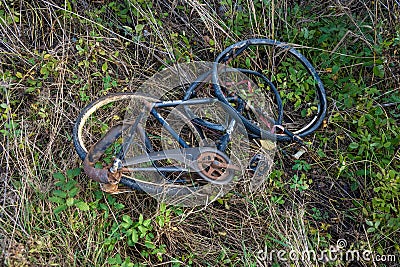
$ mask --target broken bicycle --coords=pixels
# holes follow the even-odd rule
[[[262,184],[272,167],[276,141],[299,141],[316,130],[321,125],[326,113],[326,97],[323,85],[316,71],[308,60],[296,50],[288,45],[269,39],[250,39],[232,45],[224,50],[212,63],[202,62],[174,65],[149,78],[136,92],[112,94],[96,100],[84,108],[77,118],[73,131],[74,145],[79,156],[84,162],[85,173],[92,179],[100,183],[103,190],[112,193],[124,192],[128,190],[144,191],[161,201],[171,204],[187,205],[197,205],[209,203],[225,194],[239,182],[249,184],[249,188],[255,190]],[[291,131],[282,125],[284,116],[282,99],[274,83],[261,72],[240,68],[233,68],[228,65],[247,49],[260,46],[270,46],[281,54],[288,54],[305,68],[316,88],[316,111],[312,119],[299,130]],[[91,147],[86,147],[84,138],[86,125],[95,112],[109,105],[125,108],[124,121],[108,129],[105,135],[96,139]],[[96,165],[112,145],[115,151],[112,163],[105,168],[96,168]],[[272,115],[271,92],[274,99],[276,115]],[[260,88],[258,84],[263,84],[265,88]]]

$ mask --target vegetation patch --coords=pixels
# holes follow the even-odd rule
[[[400,24],[400,9],[398,1],[276,1],[272,0],[176,1],[138,0],[98,1],[71,0],[31,1],[0,1],[0,261],[7,266],[261,266],[397,266],[400,261],[400,221]],[[91,101],[109,93],[134,91],[151,75],[171,64],[198,61],[212,61],[226,46],[251,37],[271,38],[291,44],[309,59],[318,72],[326,88],[329,104],[327,117],[322,128],[306,139],[304,148],[296,143],[279,143],[273,171],[262,190],[252,195],[235,189],[208,207],[186,208],[165,205],[141,193],[110,195],[101,192],[98,183],[89,181],[81,170],[82,164],[74,150],[71,135],[74,120],[82,108]],[[316,111],[314,83],[306,77],[304,67],[266,48],[251,49],[232,62],[233,66],[261,70],[277,86],[285,105],[284,123],[290,130],[305,125]],[[334,260],[289,259],[285,262],[275,254],[269,259],[261,257],[259,251],[323,251],[339,244],[337,240],[346,240],[345,250],[371,251],[376,255],[396,255],[384,262],[361,259],[338,258]],[[94,137],[99,137],[124,117],[124,107],[110,104],[90,118],[90,127]],[[115,144],[107,154],[112,155],[121,145]],[[257,80],[261,89],[268,87]],[[96,141],[86,136],[88,143]],[[112,159],[106,156],[105,164]]]

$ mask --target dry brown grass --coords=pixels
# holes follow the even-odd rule
[[[81,165],[72,145],[71,134],[74,120],[79,112],[89,101],[111,92],[134,91],[140,83],[164,66],[187,60],[212,60],[230,42],[254,36],[280,38],[297,26],[287,22],[292,1],[273,1],[263,15],[252,22],[242,37],[223,25],[231,18],[225,17],[221,21],[218,0],[200,4],[196,1],[154,1],[153,8],[147,8],[132,0],[132,9],[140,13],[142,20],[131,22],[144,24],[150,35],[135,41],[135,33],[124,30],[121,18],[110,8],[97,15],[93,14],[111,1],[23,1],[0,1],[0,7],[5,13],[0,16],[0,73],[3,78],[0,82],[0,103],[5,103],[9,108],[1,110],[1,129],[8,133],[0,135],[0,261],[7,266],[109,266],[106,260],[119,253],[123,259],[127,257],[150,266],[163,265],[155,256],[143,257],[139,254],[144,246],[128,247],[125,240],[118,240],[110,251],[104,241],[113,234],[112,224],[121,222],[122,213],[137,219],[140,213],[154,221],[160,214],[158,203],[143,193],[134,193],[116,196],[118,202],[125,204],[123,211],[110,208],[109,215],[95,205],[100,202],[112,208],[111,200],[104,194],[96,203],[98,185],[88,181],[84,174],[77,177],[80,198],[92,205],[89,213],[70,209],[56,216],[53,212],[56,205],[48,200],[55,188],[52,173],[66,171]],[[170,223],[163,228],[154,223],[155,245],[165,244],[164,266],[175,259],[184,266],[192,262],[192,266],[256,266],[255,254],[268,243],[277,248],[289,248],[302,251],[306,248],[318,248],[329,231],[335,239],[342,236],[365,241],[366,232],[354,227],[362,225],[364,218],[343,218],[343,211],[352,199],[337,180],[335,170],[339,163],[333,156],[324,161],[311,151],[308,158],[318,167],[313,178],[318,187],[304,193],[284,191],[292,200],[282,205],[271,203],[271,188],[253,195],[234,194],[226,196],[223,201],[204,208],[172,208]],[[314,10],[324,16],[349,16],[352,20],[361,16],[377,24],[380,16],[393,12],[399,17],[397,1],[379,1],[372,7],[367,3],[355,1],[329,1],[323,4],[313,3]],[[330,216],[338,221],[325,226],[325,231],[317,227],[320,222],[308,221],[306,205],[317,206],[330,212]],[[284,154],[289,154],[299,148],[292,144],[283,146],[275,162],[290,174],[293,161]],[[349,32],[348,36],[369,46],[376,45],[366,39],[361,32]],[[190,39],[191,46],[187,48],[183,39],[171,35],[184,32]],[[116,82],[116,86],[104,87],[106,74]],[[298,261],[291,266],[315,266],[316,262]],[[390,83],[398,82],[399,72],[394,67]],[[162,27],[157,22],[161,12],[168,12],[170,17],[162,19]],[[255,10],[253,1],[242,1],[248,10]],[[338,147],[326,147],[327,154],[337,151]],[[388,16],[388,23],[397,24],[394,16]],[[337,14],[328,13],[327,8],[336,8]],[[180,2],[186,8],[182,11],[176,8]],[[102,64],[108,63],[108,71],[102,71]],[[67,2],[72,3],[70,11],[63,5]],[[398,50],[392,60],[398,63]],[[268,186],[274,188],[275,182],[270,180]],[[210,38],[215,42],[214,48],[210,44]],[[19,124],[10,130],[12,123]],[[369,10],[368,15],[364,15],[363,10]],[[328,52],[336,54],[336,48]]]

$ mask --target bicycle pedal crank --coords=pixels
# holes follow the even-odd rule
[[[177,171],[197,173],[201,178],[210,183],[223,185],[232,181],[235,171],[241,171],[241,168],[232,164],[230,159],[227,154],[224,153],[215,148],[209,147],[192,147],[194,148],[189,148],[165,150],[149,153],[145,155],[140,155],[132,158],[126,159],[123,162],[121,170],[127,171],[132,173],[136,171],[151,171],[160,172]],[[160,161],[165,159],[176,160],[178,164],[171,167],[164,167],[152,166],[154,167],[136,168],[132,166],[143,163]]]
[[[219,185],[227,184],[232,181],[235,171],[239,171],[242,169],[237,166],[230,163],[230,159],[226,154],[219,151],[218,152],[214,151],[207,151],[200,154],[197,159],[198,174],[205,180],[211,183],[216,184],[221,184]]]

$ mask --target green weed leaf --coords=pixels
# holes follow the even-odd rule
[[[136,229],[134,229],[132,230],[131,239],[134,244],[136,244],[138,241],[139,237]]]
[[[144,27],[144,25],[142,24],[138,24],[135,26],[135,30],[137,34],[139,34],[143,31]]]
[[[359,144],[355,142],[352,142],[349,146],[350,149],[355,149],[359,147]]]
[[[63,174],[59,172],[53,174],[53,178],[54,178],[61,181],[65,181],[65,178]]]
[[[77,194],[79,190],[77,187],[75,187],[71,189],[68,193],[69,197],[75,197]]]
[[[53,212],[55,213],[53,214],[58,214],[63,211],[67,209],[67,205],[63,204],[64,205],[59,205],[59,206],[55,208]]]
[[[123,215],[122,220],[124,221],[121,224],[122,227],[126,229],[130,228],[133,223],[132,219],[127,215]]]
[[[377,65],[373,67],[373,71],[374,75],[379,76],[377,77],[383,78],[385,73],[384,72],[383,66],[381,65]]]
[[[79,210],[84,211],[89,211],[89,209],[90,209],[88,204],[85,202],[82,201],[75,203],[75,205]]]
[[[62,198],[66,198],[67,197],[67,193],[63,191],[59,190],[54,190],[53,193],[54,196]]]
[[[150,225],[151,221],[151,219],[148,219],[143,222],[143,226],[148,227]]]
[[[105,72],[107,71],[108,67],[108,65],[106,61],[102,66],[102,71]]]
[[[69,206],[69,207],[73,205],[74,203],[74,199],[72,198],[68,198],[66,201],[67,206]]]
[[[146,247],[150,249],[154,249],[157,247],[151,242],[146,241],[145,244]]]
[[[67,170],[67,177],[71,179],[79,175],[80,175],[81,171],[81,168],[73,168],[75,169],[71,169]]]

